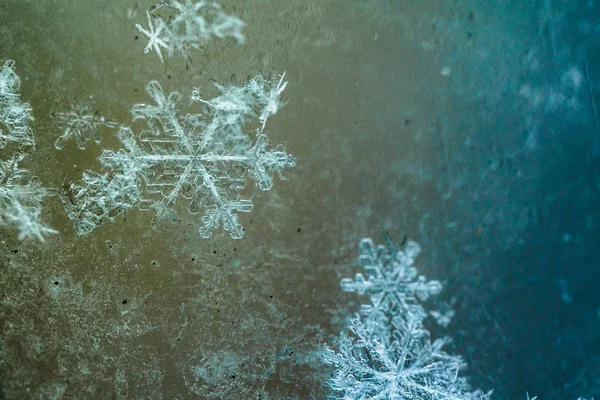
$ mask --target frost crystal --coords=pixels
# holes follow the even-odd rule
[[[359,245],[360,251],[359,259],[364,264],[367,278],[358,273],[354,280],[342,279],[342,289],[368,295],[372,304],[361,308],[363,312],[350,320],[348,326],[350,333],[341,335],[337,352],[325,346],[323,361],[333,367],[332,376],[329,381],[332,397],[341,399],[422,400],[488,400],[492,392],[471,391],[465,378],[459,376],[459,371],[466,366],[461,357],[448,354],[443,348],[449,339],[430,340],[430,333],[422,323],[427,315],[420,303],[441,290],[441,284],[436,281],[427,282],[424,277],[417,277],[417,270],[413,266],[414,259],[421,249],[416,242],[408,242],[403,249],[398,249],[388,241],[388,246],[375,246],[371,239],[362,239]]]
[[[162,48],[166,49],[170,57],[175,52],[179,52],[187,59],[190,51],[203,48],[212,37],[223,38],[230,37],[241,43],[245,40],[241,31],[244,25],[242,21],[236,17],[224,13],[218,3],[212,1],[202,0],[195,1],[191,0],[180,1],[172,0],[162,0],[151,8],[151,12],[147,12],[148,26],[147,30],[140,24],[136,24],[136,28],[149,39],[143,53],[155,51],[163,63]],[[159,16],[159,12],[164,12],[165,16]]]
[[[115,128],[119,125],[113,121],[108,121],[97,113],[92,113],[90,105],[86,104],[72,104],[69,111],[58,113],[50,113],[51,117],[56,120],[57,124],[63,133],[54,143],[56,149],[62,150],[69,138],[74,137],[76,141],[78,148],[82,150],[85,149],[85,143],[90,140],[100,143],[99,128],[103,126],[111,128]]]
[[[23,153],[13,155],[8,161],[0,161],[0,226],[16,226],[19,230],[18,238],[22,240],[26,238],[37,237],[40,241],[44,241],[44,235],[51,233],[56,233],[56,231],[43,225],[39,221],[43,200],[49,194],[29,172],[18,167],[19,162],[21,162],[25,156]]]
[[[261,190],[270,190],[273,184],[272,175],[294,165],[295,161],[283,148],[271,149],[266,135],[260,129],[254,140],[242,130],[252,115],[261,123],[260,116],[273,114],[281,104],[279,96],[285,85],[281,80],[277,83],[263,78],[253,78],[244,88],[217,86],[222,92],[221,96],[208,100],[202,100],[196,88],[192,95],[192,102],[197,101],[205,105],[200,114],[182,114],[177,106],[182,97],[177,91],[166,97],[158,81],[149,82],[146,90],[153,99],[155,104],[135,104],[132,109],[133,120],[144,120],[150,128],[137,135],[129,128],[121,126],[118,136],[124,147],[118,150],[104,150],[99,158],[108,175],[87,173],[82,184],[73,185],[75,195],[65,199],[66,206],[79,234],[88,234],[116,209],[136,206],[143,210],[152,210],[156,215],[152,222],[153,226],[173,216],[176,200],[181,197],[187,201],[189,214],[203,213],[200,235],[207,239],[220,224],[237,240],[243,236],[244,230],[238,221],[237,212],[250,212],[253,206],[252,200],[241,198],[239,191],[245,186],[247,173],[251,176]]]
[[[30,105],[21,101],[19,92],[20,86],[20,79],[14,71],[15,62],[12,60],[7,60],[0,70],[0,148],[5,147],[9,141],[31,146],[35,144],[33,133],[29,125],[33,119]]]

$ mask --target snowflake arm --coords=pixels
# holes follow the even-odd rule
[[[276,87],[270,89],[266,95],[264,99],[264,105],[261,113],[258,120],[262,123],[261,131],[263,131],[267,122],[268,118],[277,113],[280,108],[285,105],[280,99],[282,92],[286,89],[288,82],[284,80],[286,72],[284,72],[280,77],[280,79]]]

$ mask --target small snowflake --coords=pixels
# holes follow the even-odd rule
[[[148,21],[148,29],[143,28],[141,24],[136,24],[136,28],[142,33],[148,37],[148,42],[144,50],[144,54],[146,54],[153,50],[156,52],[162,62],[164,62],[161,50],[161,46],[166,49],[170,49],[170,47],[165,43],[165,39],[161,38],[161,35],[166,28],[165,23],[162,19],[157,19],[157,28],[154,27],[153,20],[149,12],[146,12]]]
[[[92,140],[100,143],[99,128],[103,126],[111,128],[115,128],[119,125],[114,121],[108,121],[97,113],[91,113],[91,107],[87,104],[72,104],[69,111],[57,113],[50,113],[51,117],[56,120],[57,125],[64,132],[54,143],[56,149],[60,150],[63,149],[66,143],[71,137],[75,138],[78,148],[82,150],[85,149],[85,142]]]
[[[341,282],[342,290],[362,294],[368,294],[371,304],[361,306],[361,312],[367,314],[373,312],[390,312],[409,311],[416,314],[424,314],[420,302],[440,292],[441,284],[437,281],[427,281],[424,276],[418,276],[417,270],[413,265],[416,257],[422,249],[416,242],[408,241],[402,250],[392,245],[385,246],[383,245],[375,246],[371,239],[362,239],[359,243],[359,249],[360,253],[359,260],[363,264],[366,277],[361,273],[357,273],[354,279],[345,278]]]

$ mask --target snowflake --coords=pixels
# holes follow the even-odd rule
[[[359,260],[364,266],[366,277],[361,273],[357,273],[354,279],[345,278],[341,282],[342,290],[350,292],[356,292],[360,294],[368,294],[371,304],[361,306],[361,313],[368,314],[372,312],[383,313],[389,312],[394,313],[409,311],[414,314],[425,314],[419,301],[424,301],[431,295],[439,294],[441,287],[441,283],[437,281],[427,281],[424,276],[418,276],[417,270],[413,265],[415,259],[421,250],[420,246],[415,242],[409,240],[401,251],[388,241],[388,246],[380,245],[376,247],[371,239],[366,238],[359,241]]]
[[[242,21],[236,17],[224,13],[217,2],[202,0],[197,1],[187,0],[183,2],[173,0],[162,0],[151,8],[152,12],[147,12],[148,24],[147,30],[140,24],[136,24],[136,28],[148,38],[148,43],[144,50],[144,54],[155,50],[161,61],[164,63],[161,48],[167,49],[169,55],[178,52],[188,59],[190,50],[202,49],[212,37],[223,38],[230,37],[241,43],[245,40],[241,31],[244,25]],[[170,10],[174,13],[164,17],[157,15],[160,10]]]
[[[0,226],[16,226],[19,230],[18,238],[21,240],[27,238],[37,237],[40,241],[44,241],[44,235],[52,233],[56,233],[56,231],[44,225],[39,222],[44,197],[49,196],[49,192],[40,185],[36,178],[32,176],[27,170],[19,169],[18,164],[24,159],[25,154],[19,153],[13,155],[8,161],[0,161]]]
[[[35,142],[32,130],[29,125],[33,119],[30,105],[21,101],[20,96],[18,92],[20,88],[20,79],[14,71],[15,62],[8,59],[0,69],[0,126],[4,125],[6,133],[0,128],[0,148],[5,147],[9,141],[18,143],[29,146],[33,146]]]
[[[417,269],[413,267],[414,259],[421,250],[417,243],[409,241],[400,250],[388,240],[388,246],[374,246],[372,239],[362,239],[359,244],[360,255],[359,260],[364,264],[368,276],[366,280],[362,274],[357,274],[354,280],[342,279],[343,290],[369,294],[371,305],[362,307],[362,313],[351,319],[348,325],[350,333],[341,335],[337,352],[325,346],[322,357],[325,363],[333,366],[333,373],[329,383],[334,398],[346,399],[449,400],[488,400],[492,392],[471,391],[465,378],[459,376],[459,371],[466,366],[461,357],[448,354],[442,349],[449,340],[444,338],[431,341],[430,334],[422,322],[428,316],[420,302],[441,291],[441,284],[436,281],[426,282],[425,278],[417,276]]]
[[[57,124],[63,133],[54,143],[56,149],[62,150],[69,138],[74,137],[76,141],[78,148],[82,150],[86,148],[84,143],[92,139],[98,143],[100,143],[99,128],[103,126],[111,128],[115,128],[119,125],[114,121],[108,121],[97,113],[92,113],[91,108],[89,104],[72,104],[69,111],[58,113],[50,113],[51,117],[56,120]]]
[[[129,128],[121,126],[118,135],[123,147],[118,150],[104,150],[100,157],[101,164],[108,172],[105,183],[95,185],[90,197],[84,184],[75,187],[85,189],[69,203],[78,212],[70,214],[78,226],[87,226],[77,232],[84,235],[102,222],[108,210],[136,205],[139,209],[155,211],[153,226],[174,215],[174,207],[178,198],[184,198],[188,203],[188,213],[193,214],[203,213],[200,235],[207,239],[220,224],[237,240],[245,234],[236,213],[252,211],[252,200],[241,198],[239,191],[245,187],[247,173],[251,176],[261,190],[271,190],[273,183],[272,175],[294,165],[295,161],[283,148],[271,149],[266,135],[259,129],[254,140],[242,131],[250,116],[263,115],[265,107],[272,103],[281,104],[279,98],[273,98],[273,87],[278,96],[285,84],[255,77],[243,88],[222,88],[222,96],[204,101],[204,110],[199,114],[182,114],[177,106],[183,96],[176,92],[166,96],[158,82],[151,81],[146,89],[155,104],[136,104],[132,109],[133,120],[145,120],[149,128],[137,135]],[[105,186],[118,176],[118,182],[129,182],[124,186],[138,188],[140,196],[128,196],[125,202],[108,201],[109,207],[103,204],[92,214],[102,218],[90,217],[84,212],[91,204],[97,204],[96,200],[88,201],[83,199],[113,198],[112,194],[121,194],[121,184],[116,185],[117,190]],[[236,104],[229,108],[219,106],[226,103]],[[191,97],[199,100],[198,93]]]
[[[144,29],[140,24],[136,24],[136,28],[142,33],[147,36],[149,40],[147,45],[145,46],[144,53],[146,54],[154,49],[156,51],[162,63],[164,63],[161,48],[170,49],[170,48],[160,36],[166,26],[164,21],[161,19],[157,19],[157,28],[154,28],[150,14],[147,11],[148,25],[148,30]]]
[[[488,400],[492,392],[485,394],[480,391],[470,391],[466,379],[458,376],[459,371],[466,366],[461,357],[448,354],[442,349],[449,340],[445,339],[430,340],[428,331],[424,329],[418,320],[407,319],[399,316],[394,319],[394,326],[389,328],[381,326],[373,320],[356,317],[350,320],[349,327],[351,334],[343,336],[339,343],[339,352],[334,351],[326,347],[323,353],[323,361],[335,368],[329,383],[334,398],[349,400],[355,399],[408,400]]]

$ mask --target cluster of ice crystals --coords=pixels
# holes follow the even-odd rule
[[[359,260],[363,263],[367,277],[358,273],[354,280],[344,279],[341,283],[344,290],[369,295],[370,304],[362,307],[361,312],[348,322],[349,333],[343,333],[339,341],[337,351],[326,347],[323,353],[324,362],[334,367],[329,382],[332,398],[348,399],[419,400],[488,400],[492,393],[471,390],[465,378],[459,376],[459,371],[466,366],[461,357],[448,354],[443,348],[449,339],[431,340],[430,333],[422,323],[427,315],[421,303],[431,295],[439,293],[442,285],[436,281],[428,281],[419,275],[413,263],[421,248],[414,242],[408,242],[402,249],[398,249],[388,241],[388,246],[374,246],[372,239],[364,239],[359,243],[360,253]]]
[[[254,139],[243,130],[252,115],[262,124],[267,121],[259,118],[272,115],[282,103],[278,97],[285,86],[281,78],[278,82],[258,77],[241,87],[226,87],[217,85],[222,95],[209,100],[201,100],[198,88],[193,91],[191,104],[197,101],[205,105],[200,113],[184,113],[180,111],[181,94],[174,92],[167,96],[157,81],[150,82],[146,89],[155,104],[135,104],[132,109],[133,120],[144,120],[149,128],[136,135],[129,127],[121,127],[118,136],[123,146],[120,150],[104,150],[99,158],[108,175],[87,174],[81,184],[71,185],[76,195],[64,199],[66,207],[80,234],[87,234],[110,216],[116,210],[136,206],[140,209],[154,211],[153,226],[174,215],[175,202],[180,198],[186,200],[189,214],[202,213],[200,235],[207,239],[220,224],[234,238],[239,239],[245,234],[236,213],[252,211],[252,200],[241,198],[239,193],[246,183],[246,175],[251,176],[261,190],[270,190],[273,185],[273,174],[295,165],[295,159],[281,147],[271,149],[267,136],[259,129]]]
[[[144,50],[145,53],[155,51],[163,63],[162,49],[166,50],[170,57],[176,51],[188,59],[190,51],[203,49],[212,37],[221,38],[230,37],[241,43],[245,40],[242,31],[244,23],[236,17],[223,12],[219,4],[213,1],[201,0],[187,0],[183,1],[171,0],[162,0],[151,8],[151,12],[147,12],[148,27],[144,28],[141,24],[136,24],[136,28],[147,37],[148,42]]]
[[[12,157],[5,161],[0,160],[0,226],[14,226],[18,228],[19,232],[18,238],[22,239],[35,237],[44,242],[44,235],[52,233],[56,233],[56,231],[44,225],[39,222],[44,198],[48,195],[48,191],[43,188],[36,179],[26,170],[20,169],[18,165],[24,158],[26,154],[20,153],[15,153]]]
[[[40,222],[43,201],[50,193],[40,185],[36,177],[32,176],[29,171],[18,167],[35,144],[34,135],[29,125],[32,120],[30,105],[21,101],[19,93],[20,85],[20,79],[14,69],[16,63],[12,60],[7,60],[0,70],[0,148],[5,148],[10,143],[20,146],[17,151],[2,150],[9,155],[2,154],[0,161],[0,227],[16,227],[19,232],[18,239],[36,238],[43,242],[45,235],[57,232]]]
[[[60,150],[63,149],[66,143],[70,138],[74,137],[79,149],[83,150],[87,141],[93,140],[97,143],[100,143],[99,128],[103,126],[111,128],[116,128],[119,124],[114,121],[108,121],[97,113],[93,113],[89,104],[72,104],[69,110],[64,112],[55,112],[51,113],[51,117],[56,120],[57,126],[62,130],[62,134],[54,143],[56,149]]]
[[[29,125],[33,118],[31,114],[31,108],[29,104],[21,101],[19,91],[21,83],[20,79],[14,70],[15,64],[14,60],[7,60],[0,69],[0,148],[5,147],[8,142],[14,142],[28,146],[33,146],[35,142],[33,133]]]
[[[67,215],[73,221],[77,235],[84,236],[92,232],[96,227],[105,222],[113,222],[118,212],[132,207],[139,199],[139,189],[136,181],[127,175],[119,174],[110,175],[106,173],[102,174],[89,170],[84,172],[81,183],[73,183],[69,186],[68,191],[61,196]]]

